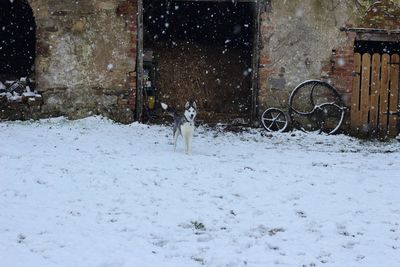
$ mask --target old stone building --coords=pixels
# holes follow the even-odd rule
[[[295,86],[307,79],[324,79],[337,88],[349,109],[347,122],[351,123],[352,100],[358,95],[354,94],[355,53],[384,54],[388,44],[391,48],[390,55],[399,54],[399,1],[297,0],[286,1],[278,0],[204,1],[96,0],[61,1],[49,0],[16,0],[12,2],[2,0],[1,9],[3,30],[11,29],[10,24],[21,23],[20,29],[32,28],[32,33],[26,37],[34,46],[32,60],[20,61],[34,81],[36,89],[41,98],[34,101],[29,96],[16,103],[9,103],[5,96],[0,100],[2,107],[1,118],[22,119],[66,115],[74,119],[94,114],[102,114],[120,122],[130,122],[148,115],[149,108],[156,110],[152,102],[169,101],[176,105],[182,105],[183,99],[193,97],[199,102],[200,110],[206,111],[200,116],[204,121],[216,119],[232,122],[236,116],[243,122],[256,121],[262,110],[271,106],[286,108],[289,95]],[[0,69],[5,83],[4,73],[19,73],[17,66]],[[373,112],[368,110],[367,124],[376,122],[370,122]],[[150,96],[145,86],[155,87]],[[31,19],[19,20],[20,15]],[[3,53],[3,62],[8,53]]]

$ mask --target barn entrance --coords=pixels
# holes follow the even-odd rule
[[[36,40],[36,25],[32,10],[27,0],[0,0],[0,120],[23,120],[41,117],[42,96],[35,90],[35,73],[34,66],[35,62]]]
[[[351,126],[353,130],[363,135],[379,137],[396,137],[399,117],[389,114],[392,112],[397,112],[399,108],[400,44],[400,40],[399,35],[389,36],[384,35],[384,30],[380,32],[376,30],[367,34],[359,34],[360,37],[369,37],[360,39],[355,41],[354,72],[351,107]]]
[[[256,4],[251,1],[160,1],[143,0],[143,19],[144,31],[143,35],[144,59],[144,105],[148,104],[147,99],[158,101],[162,101],[178,108],[183,106],[188,99],[195,99],[199,107],[199,119],[209,123],[239,121],[243,123],[249,123],[252,115],[252,109],[255,105],[254,96],[256,88],[253,83],[254,74],[253,67],[254,63],[253,58],[255,38]],[[153,67],[145,68],[150,60]]]
[[[5,0],[0,0],[0,30],[1,34],[0,45],[0,81],[14,80],[32,75],[34,72],[36,33],[36,27],[33,13],[31,8],[26,0],[17,0],[13,1]]]

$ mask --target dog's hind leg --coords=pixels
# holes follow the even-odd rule
[[[185,148],[185,153],[189,155],[192,153],[192,133],[189,131],[188,131],[182,136],[184,136]]]
[[[185,152],[187,154],[189,154],[189,142],[188,138],[189,139],[188,135],[184,135],[184,136],[183,140],[184,138]]]

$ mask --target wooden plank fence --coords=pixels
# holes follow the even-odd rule
[[[400,57],[397,53],[392,55],[386,54],[380,54],[376,53],[371,56],[369,53],[363,54],[355,53],[354,58],[354,75],[352,89],[350,118],[351,126],[353,132],[364,135],[380,137],[394,137],[397,133],[397,124],[399,117],[387,114],[390,111],[396,112],[399,104],[399,93]]]

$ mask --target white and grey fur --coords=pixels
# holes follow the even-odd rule
[[[185,154],[192,154],[192,140],[195,127],[195,121],[197,114],[197,105],[195,101],[188,101],[185,105],[185,110],[183,115],[179,116],[174,109],[170,107],[165,103],[161,103],[162,108],[170,115],[174,118],[173,137],[174,151],[176,151],[176,146],[179,135],[183,136],[185,147]]]

